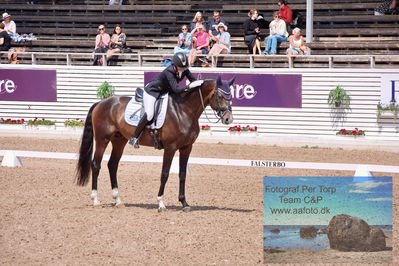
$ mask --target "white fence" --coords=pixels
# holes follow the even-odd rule
[[[391,116],[376,119],[377,105],[380,100],[380,92],[381,74],[399,74],[399,70],[375,69],[236,69],[191,68],[193,72],[229,73],[245,73],[298,74],[302,74],[302,108],[265,108],[233,107],[234,121],[233,125],[252,126],[257,126],[261,137],[276,134],[290,136],[333,136],[341,128],[351,129],[356,128],[366,131],[367,137],[388,140],[399,140],[399,120]],[[116,89],[116,95],[134,95],[135,87],[143,87],[144,71],[161,71],[163,68],[151,67],[118,67],[54,66],[22,66],[0,65],[0,70],[13,68],[22,69],[57,69],[57,102],[0,101],[0,117],[20,119],[44,118],[57,121],[57,126],[63,126],[64,120],[77,118],[84,119],[90,106],[97,101],[96,94],[97,87],[104,81],[110,82]],[[329,91],[339,85],[344,87],[349,93],[351,97],[350,109],[337,112],[326,104]],[[202,114],[200,124],[210,124],[213,132],[228,134],[228,126],[211,123]],[[209,117],[213,117],[211,109],[207,107],[207,113]]]

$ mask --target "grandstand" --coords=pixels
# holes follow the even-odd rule
[[[242,25],[250,8],[257,8],[266,18],[270,18],[273,11],[277,9],[276,0],[252,1],[219,1],[199,0],[181,1],[159,0],[126,1],[122,6],[108,6],[106,0],[88,0],[84,1],[62,0],[41,0],[39,5],[28,5],[22,0],[3,0],[2,10],[11,14],[13,19],[17,24],[17,33],[32,33],[37,37],[36,41],[15,45],[24,47],[27,53],[20,55],[21,63],[32,64],[57,64],[90,65],[96,31],[98,24],[105,24],[110,34],[115,24],[121,24],[128,37],[127,45],[132,49],[133,53],[119,56],[118,65],[132,65],[159,66],[164,57],[170,57],[176,42],[176,37],[182,24],[190,23],[196,11],[202,11],[207,19],[214,9],[219,9],[229,24],[229,31],[232,36],[232,55],[224,57],[223,67],[373,67],[396,68],[399,63],[399,15],[373,16],[373,9],[380,1],[363,0],[344,1],[340,0],[314,1],[314,42],[308,45],[312,48],[312,56],[305,56],[290,58],[284,55],[287,43],[281,44],[280,56],[249,56],[243,41]],[[304,15],[306,14],[306,0],[290,0],[288,6]],[[1,60],[5,61],[4,53]],[[266,35],[268,30],[262,30]]]

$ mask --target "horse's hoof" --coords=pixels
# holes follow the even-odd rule
[[[189,206],[185,206],[187,207],[183,207],[182,211],[183,209],[183,212],[190,212],[191,211],[191,207]]]
[[[93,206],[100,206],[101,205],[100,201],[96,200],[94,201],[93,202]]]
[[[159,207],[158,210],[158,212],[165,212],[167,210],[166,207]]]
[[[117,198],[115,202],[115,206],[119,206],[123,205],[121,199],[119,198]]]

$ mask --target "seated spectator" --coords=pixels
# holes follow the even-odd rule
[[[192,48],[192,36],[190,32],[188,32],[188,27],[187,25],[183,25],[181,29],[183,31],[178,35],[177,40],[177,45],[174,49],[174,54],[178,53],[179,52],[186,54],[189,53]]]
[[[197,55],[206,54],[208,54],[209,50],[209,34],[205,31],[205,27],[202,25],[198,25],[197,28],[196,32],[193,37],[195,37],[197,41],[196,42],[196,46],[191,49],[189,53],[189,65],[192,66],[195,62],[197,59]]]
[[[245,21],[244,26],[244,40],[248,48],[249,53],[251,53],[255,55],[257,50],[261,55],[260,40],[260,28],[258,22],[258,11],[254,9],[251,9],[248,14],[249,18]]]
[[[109,0],[109,5],[122,5],[123,4],[123,0]]]
[[[221,11],[213,11],[213,19],[212,19],[208,22],[209,30],[208,28],[208,33],[211,39],[211,47],[214,43],[214,39],[213,41],[212,37],[218,35],[219,33],[218,29],[217,28],[218,24],[221,22],[227,27],[228,25],[225,20],[225,19],[221,17],[220,12]]]
[[[11,20],[11,15],[7,13],[3,13],[2,16],[3,20],[2,24],[3,23],[5,27],[3,28],[5,29],[7,33],[11,35],[16,34],[16,26],[15,22]]]
[[[279,11],[274,11],[273,16],[274,20],[271,22],[269,26],[270,30],[270,34],[267,38],[265,42],[266,42],[266,46],[264,52],[264,54],[277,54],[277,46],[279,42],[282,42],[287,41],[288,34],[285,22],[279,18]]]
[[[11,39],[9,35],[5,29],[5,27],[4,23],[0,23],[0,51],[8,51],[10,49],[11,43]]]
[[[384,0],[382,4],[378,5],[374,10],[374,15],[382,15],[397,14],[399,13],[397,0]]]
[[[278,3],[279,9],[279,15],[281,20],[285,20],[283,21],[285,22],[287,27],[287,31],[290,31],[290,24],[293,23],[292,12],[291,8],[286,4],[288,4],[287,1],[283,0],[278,0],[277,5]]]
[[[114,33],[111,38],[110,42],[110,46],[107,52],[106,60],[109,61],[113,56],[113,54],[122,53],[123,48],[126,46],[126,35],[122,31],[121,25],[117,24],[114,29]]]
[[[27,4],[35,4],[39,3],[39,0],[30,0],[32,1],[27,1]]]
[[[208,63],[208,59],[209,61],[211,55],[215,55],[224,54],[230,53],[231,49],[230,33],[228,32],[227,31],[227,26],[221,22],[217,25],[217,28],[219,33],[215,36],[212,37],[215,42],[215,43],[209,52],[208,56],[200,61],[203,61],[204,63]],[[217,64],[218,58],[219,57],[215,57],[215,65]]]
[[[110,36],[105,31],[105,27],[104,25],[100,25],[98,28],[99,34],[97,34],[95,44],[95,48],[94,52],[97,53],[105,53],[107,52],[110,45]],[[103,61],[102,60],[102,55],[95,55],[93,65],[102,65]]]
[[[287,50],[287,54],[291,55],[308,54],[309,54],[310,50],[306,45],[303,37],[301,34],[301,30],[298,28],[294,28],[291,36],[289,36],[288,40],[290,44],[289,48]]]
[[[203,25],[206,31],[208,30],[208,26],[206,21],[205,21],[201,12],[196,12],[196,13],[191,23],[190,24],[190,31],[192,35],[196,32],[196,30],[199,25]]]

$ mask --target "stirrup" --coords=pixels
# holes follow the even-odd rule
[[[138,141],[139,139],[135,137],[133,137],[129,140],[129,144],[131,144],[134,148],[138,148],[140,147]]]

